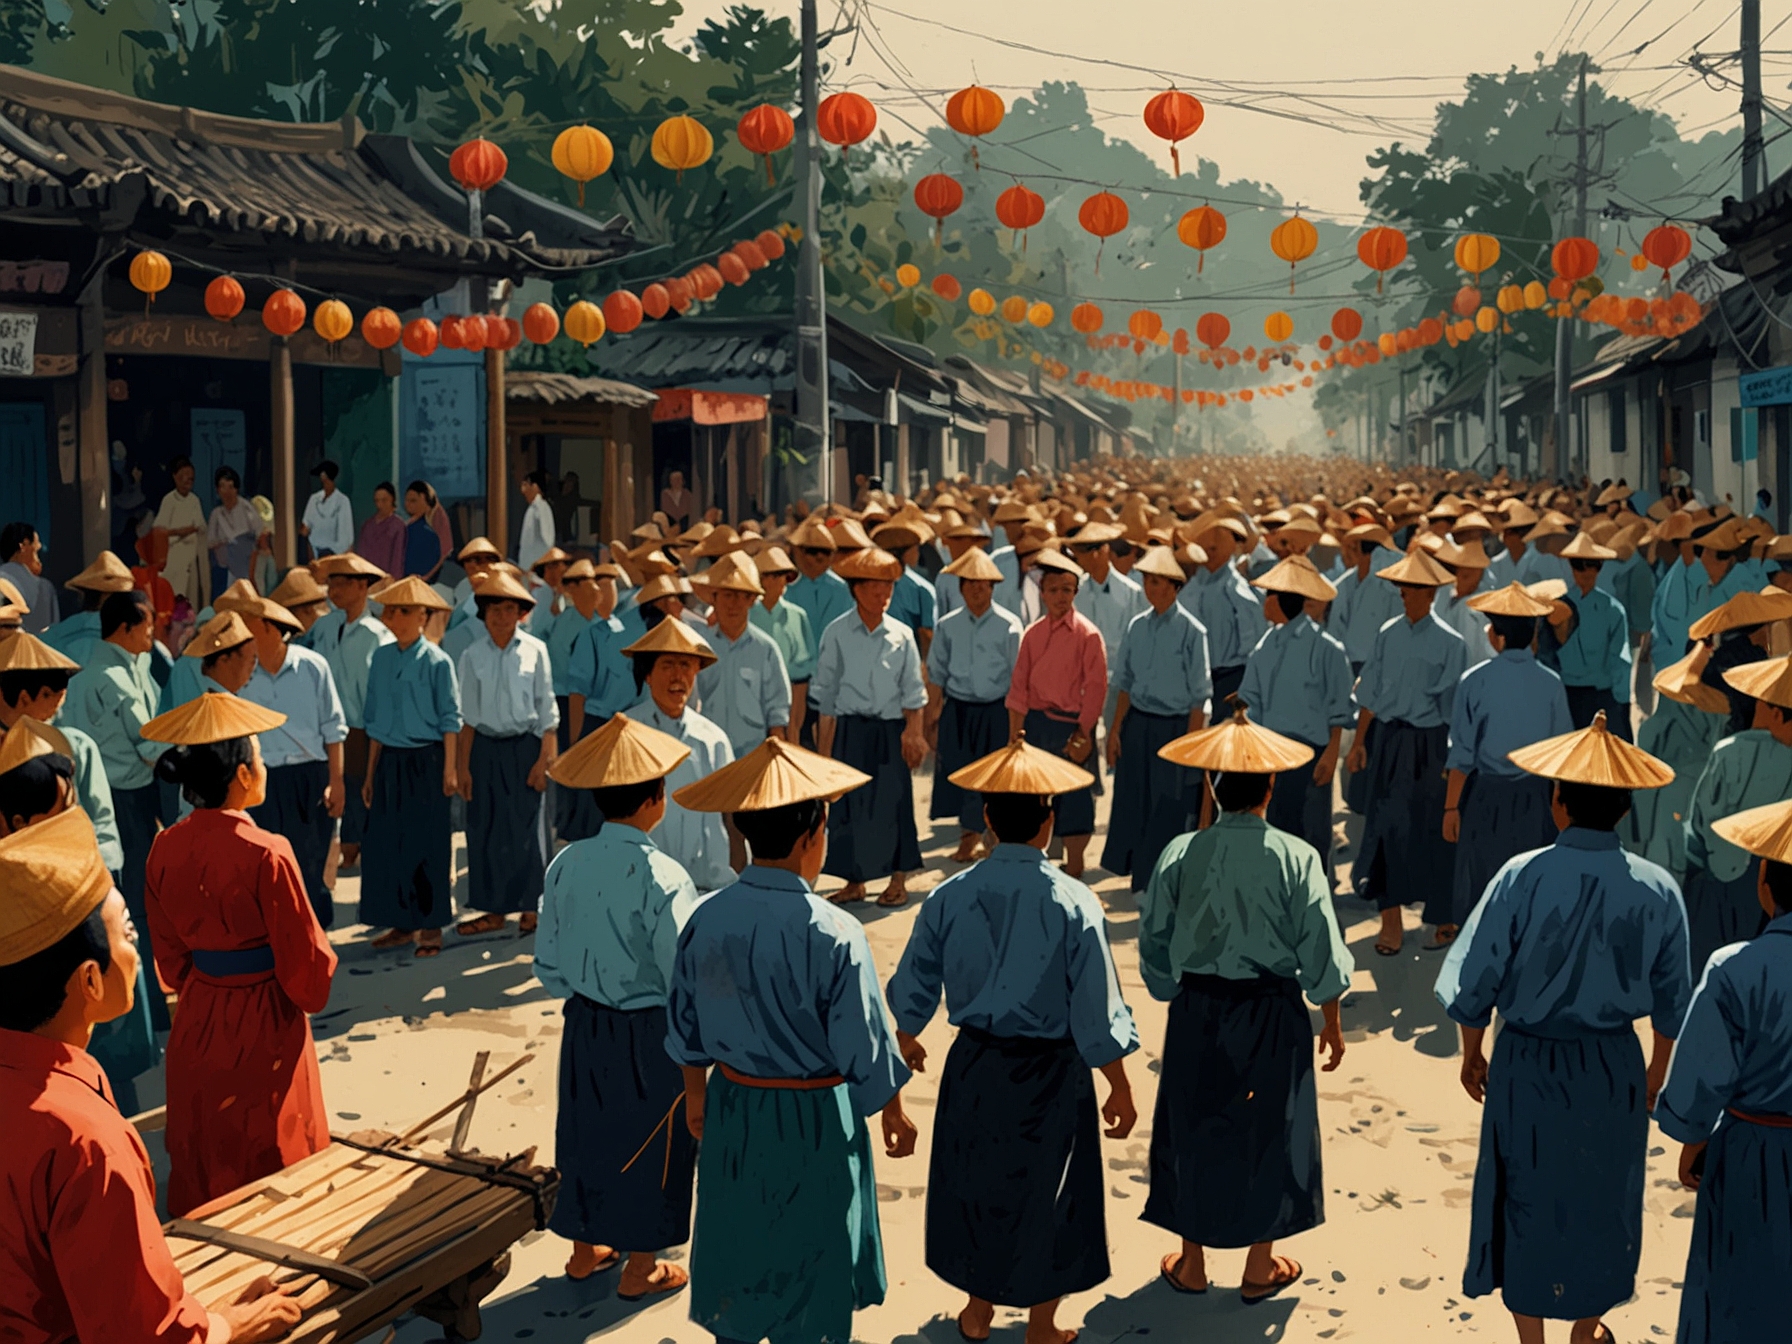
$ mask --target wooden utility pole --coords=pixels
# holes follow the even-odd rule
[[[1571,422],[1571,397],[1573,325],[1571,320],[1559,317],[1556,337],[1554,395],[1554,450],[1544,463],[1544,475],[1572,474],[1577,457]],[[1576,142],[1574,236],[1585,236],[1587,225],[1587,201],[1589,178],[1587,104],[1586,90],[1589,61],[1583,54],[1578,78]]]
[[[1762,128],[1762,102],[1760,69],[1761,41],[1759,0],[1741,0],[1741,57],[1743,92],[1742,99],[1743,136],[1741,166],[1741,195],[1743,200],[1752,199],[1764,189],[1766,177]]]
[[[820,208],[823,180],[817,118],[819,102],[819,44],[817,0],[802,0],[800,77],[802,114],[798,123],[795,159],[797,204],[801,211],[802,235],[797,247],[795,287],[796,343],[794,449],[809,465],[801,477],[800,493],[816,505],[831,498],[833,456],[831,446],[824,280],[820,247]]]

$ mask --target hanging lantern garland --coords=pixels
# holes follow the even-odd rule
[[[318,305],[313,316],[313,327],[319,337],[332,346],[346,337],[354,330],[354,320],[347,305],[338,300],[330,299]]]
[[[261,314],[264,327],[275,336],[290,337],[303,327],[307,312],[306,304],[298,294],[289,289],[282,288],[275,291],[263,306]]]
[[[372,309],[363,317],[361,324],[362,337],[371,348],[384,351],[396,345],[402,337],[403,325],[396,313],[388,307],[380,306]]]
[[[242,285],[233,277],[222,274],[209,282],[204,293],[204,305],[208,314],[218,321],[230,322],[244,310],[246,298]]]
[[[146,296],[145,311],[146,317],[156,296],[170,284],[172,277],[172,267],[167,257],[158,251],[146,249],[137,253],[132,259],[129,268],[129,279],[134,288]]]

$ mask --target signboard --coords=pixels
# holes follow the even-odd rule
[[[178,355],[267,361],[273,338],[254,315],[245,314],[234,322],[219,322],[211,318],[179,317],[108,318],[103,339],[108,353]],[[331,346],[308,327],[286,339],[295,363],[380,367],[380,354],[355,333]]]
[[[0,312],[0,376],[29,377],[37,373],[35,356],[38,325],[37,313]]]
[[[1792,404],[1792,366],[1782,366],[1754,372],[1740,374],[1738,381],[1742,408]]]
[[[436,366],[407,360],[404,367],[400,420],[401,491],[411,478],[427,480],[442,500],[483,498],[485,491],[485,376],[483,364],[463,363]]]

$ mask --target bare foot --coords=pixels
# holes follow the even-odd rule
[[[538,925],[538,914],[531,912],[524,912],[519,917],[519,935],[526,935],[536,932]]]
[[[840,891],[834,894],[829,898],[832,903],[844,905],[866,900],[867,893],[865,884],[861,882],[854,882],[849,884]]]
[[[951,856],[951,861],[959,863],[965,863],[973,861],[977,856],[981,839],[980,835],[972,833],[963,835],[957,848]]]
[[[1382,913],[1382,926],[1376,938],[1374,946],[1377,953],[1384,956],[1395,956],[1403,949],[1403,928],[1400,909],[1396,907]]]
[[[428,958],[440,955],[442,948],[442,936],[440,930],[420,930],[416,936],[416,944],[413,954],[415,958]]]
[[[1173,1252],[1164,1256],[1160,1262],[1160,1270],[1163,1277],[1179,1290],[1190,1293],[1202,1293],[1208,1290],[1209,1284],[1202,1261],[1197,1260],[1191,1266],[1190,1257],[1180,1252]]]
[[[957,1317],[958,1330],[962,1337],[977,1344],[989,1339],[993,1322],[994,1304],[973,1298]]]
[[[620,1254],[611,1247],[574,1241],[572,1254],[566,1263],[564,1272],[567,1278],[577,1281],[585,1279],[596,1273],[613,1267],[620,1259]]]
[[[373,939],[370,945],[374,950],[387,950],[412,944],[415,940],[415,932],[406,930],[390,929],[383,933]]]
[[[459,923],[456,927],[456,933],[461,936],[474,936],[503,930],[507,919],[503,914],[489,913]]]

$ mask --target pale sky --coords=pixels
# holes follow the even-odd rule
[[[1076,80],[1087,88],[1104,130],[1163,151],[1138,118],[1149,95],[1173,81],[1206,104],[1206,122],[1184,149],[1218,161],[1223,176],[1261,179],[1318,212],[1345,214],[1358,210],[1365,154],[1396,137],[1420,143],[1436,102],[1457,92],[1466,73],[1534,65],[1538,52],[1585,48],[1608,67],[1607,87],[1675,115],[1684,132],[1738,125],[1739,90],[1714,79],[1708,84],[1682,63],[1691,52],[1734,53],[1739,41],[1736,0],[1503,0],[1491,5],[1450,4],[1443,0],[1206,0],[1202,3],[1081,0],[864,0],[864,26],[850,65],[839,64],[832,82],[847,82],[919,127],[938,122],[902,85],[910,85],[938,108],[945,93],[976,80],[1012,96],[1045,80]],[[1792,22],[1792,0],[1763,0],[1763,87],[1767,99],[1792,108]],[[724,0],[685,0],[684,32]],[[797,17],[797,0],[758,0],[768,10]],[[842,0],[820,0],[824,31],[842,8]],[[852,37],[831,46],[829,55],[842,64]],[[1306,124],[1271,112],[1309,115],[1327,125]],[[1786,128],[1768,114],[1767,135]],[[1025,43],[1042,51],[1019,50],[1002,43]],[[850,15],[860,0],[843,0]],[[1269,112],[1237,105],[1255,101]]]

